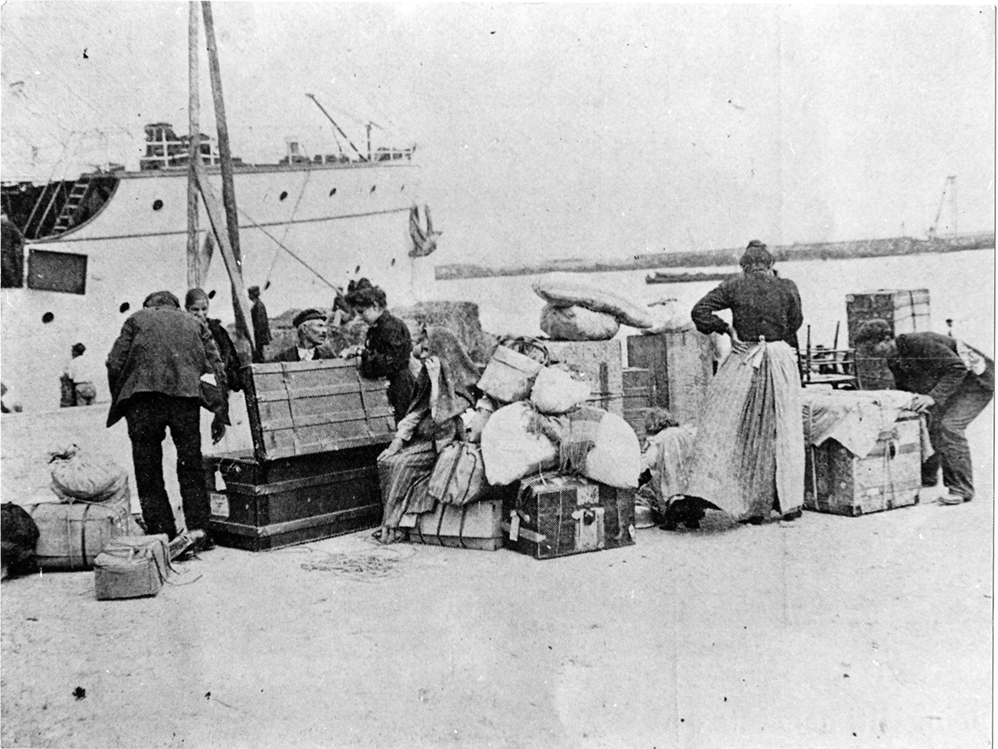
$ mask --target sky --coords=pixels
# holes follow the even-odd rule
[[[424,193],[442,237],[437,262],[474,262],[497,265],[563,257],[626,257],[637,253],[742,246],[756,236],[771,244],[925,235],[940,207],[947,176],[956,175],[956,228],[961,232],[994,230],[995,9],[986,6],[860,5],[483,4],[215,2],[213,6],[232,150],[248,161],[277,161],[289,136],[299,138],[309,153],[337,151],[331,125],[304,94],[313,92],[363,151],[365,122],[375,122],[375,144],[417,145]],[[1,13],[0,175],[7,179],[23,168],[54,177],[85,160],[137,164],[144,123],[165,120],[187,132],[187,4],[169,2],[53,2],[6,0]],[[202,131],[214,133],[206,58],[202,52]],[[953,231],[951,196],[945,203],[939,231]]]

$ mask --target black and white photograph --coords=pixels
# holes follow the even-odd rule
[[[0,185],[2,192],[0,743],[4,748],[655,749],[982,749],[993,745],[996,6],[990,5],[535,2],[321,2],[317,0],[5,0],[0,7]]]

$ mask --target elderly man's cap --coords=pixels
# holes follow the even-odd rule
[[[326,316],[322,314],[319,310],[310,308],[300,312],[293,318],[293,326],[296,328],[306,322],[313,320],[325,320]]]
[[[858,329],[853,341],[853,345],[858,345],[878,343],[889,339],[893,337],[890,325],[884,319],[872,319],[862,323]]]
[[[252,297],[260,295],[260,290],[259,286],[254,285],[249,287],[247,291],[248,295]]]

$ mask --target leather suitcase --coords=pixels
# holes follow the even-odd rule
[[[507,499],[503,527],[508,535],[506,547],[539,559],[544,559],[633,545],[635,541],[634,516],[634,490],[614,488],[579,477],[555,475],[522,479],[519,491],[512,500]]]
[[[408,514],[403,516],[400,527],[409,527],[409,542],[414,543],[482,550],[495,551],[503,546],[503,534],[501,526],[503,503],[502,498],[481,500],[462,506],[449,505],[438,502],[433,512],[418,514]]]

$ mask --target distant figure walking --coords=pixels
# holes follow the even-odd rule
[[[248,288],[248,296],[252,302],[251,313],[254,337],[253,363],[259,363],[264,361],[264,347],[272,342],[267,310],[261,298],[261,292],[259,286],[252,286]]]
[[[169,291],[150,294],[141,309],[126,320],[106,362],[112,401],[107,421],[108,428],[124,417],[127,421],[140,504],[147,532],[151,534],[165,533],[172,541],[179,536],[171,504],[164,485],[162,444],[168,426],[177,452],[177,472],[188,533],[183,540],[196,551],[212,546],[205,530],[210,511],[202,464],[200,418],[202,374],[214,374],[216,382],[224,388],[225,375],[216,345],[209,329],[199,318],[180,309],[179,300]]]
[[[853,345],[870,345],[873,353],[886,358],[897,389],[918,394],[913,406],[927,413],[930,440],[935,453],[922,464],[922,486],[930,487],[936,486],[940,465],[947,493],[940,498],[944,504],[960,504],[971,500],[974,496],[972,461],[965,430],[992,400],[994,395],[995,364],[993,360],[955,338],[933,332],[918,332],[893,336],[886,320],[874,319],[864,323],[857,332]]]
[[[762,242],[752,240],[739,261],[744,273],[719,285],[694,305],[691,315],[699,333],[727,333],[733,348],[710,383],[694,441],[685,494],[687,507],[672,514],[673,523],[679,519],[696,528],[704,510],[689,498],[698,498],[741,522],[761,523],[775,512],[789,520],[800,516],[804,491],[804,442],[800,399],[801,387],[795,352],[796,334],[803,321],[799,291],[793,282],[773,275],[773,257]],[[731,310],[732,325],[713,313],[723,309]]]
[[[61,380],[61,407],[70,407],[91,405],[95,402],[97,393],[96,389],[97,375],[95,370],[93,357],[87,354],[86,345],[78,342],[71,347],[71,358],[64,370]]]

